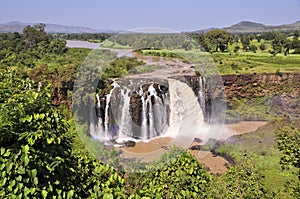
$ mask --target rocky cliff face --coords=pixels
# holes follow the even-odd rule
[[[300,74],[244,74],[242,75],[226,75],[222,76],[224,84],[224,89],[226,94],[226,98],[233,99],[231,98],[258,97],[266,96],[269,94],[276,92],[279,94],[294,96],[299,92]]]
[[[259,109],[265,113],[266,117],[270,114],[277,117],[280,117],[284,114],[288,115],[290,118],[295,119],[299,118],[300,112],[300,74],[269,74],[247,75],[228,75],[222,76],[224,83],[224,89],[226,96],[226,101],[231,104],[237,100],[237,102],[255,102],[261,101],[264,104],[261,104],[262,109]],[[257,117],[254,115],[259,115],[263,112],[252,113],[254,119]],[[241,99],[243,101],[238,101]],[[252,117],[248,115],[247,117]]]

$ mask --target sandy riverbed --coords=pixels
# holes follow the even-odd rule
[[[121,157],[128,158],[136,158],[140,159],[145,162],[151,162],[156,159],[157,159],[163,154],[167,151],[167,147],[173,144],[173,139],[169,137],[163,137],[161,138],[156,138],[146,142],[142,141],[136,143],[135,147],[125,147],[121,149],[123,152]],[[224,126],[223,130],[219,136],[219,139],[226,139],[234,135],[248,133],[256,131],[258,128],[267,124],[267,122],[255,121],[243,121],[238,123],[232,124],[228,124]],[[194,150],[189,150],[197,159],[200,162],[205,166],[209,168],[211,173],[223,173],[226,169],[226,165],[230,163],[223,158],[219,156],[215,156],[209,152]],[[199,143],[193,142],[192,145],[199,145]]]

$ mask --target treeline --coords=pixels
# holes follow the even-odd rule
[[[76,33],[72,33],[70,34],[55,34],[54,37],[63,39],[68,40],[77,40],[93,42],[102,42],[107,39],[114,35],[115,34],[109,33]]]
[[[174,33],[159,33],[155,34],[137,33],[131,33],[111,35],[101,35],[93,39],[100,41],[101,43],[105,39],[122,46],[128,46],[135,49],[172,49],[183,48],[187,50],[195,49],[199,48],[208,52],[230,52],[234,53],[243,52],[257,52],[259,51],[269,53],[274,56],[277,54],[282,53],[285,55],[292,54],[300,54],[300,39],[299,41],[300,31],[295,31],[292,33],[273,32],[240,34],[232,34],[224,30],[212,30],[206,33],[190,32],[186,32],[182,34]],[[85,35],[83,41],[92,35]],[[78,35],[78,40],[82,37]],[[64,38],[72,37],[70,35]]]
[[[51,35],[45,33],[45,24],[37,24],[37,25],[25,27],[22,33],[0,33],[0,54],[1,64],[11,66],[34,67],[35,63],[34,62],[35,59],[40,59],[44,56],[48,54],[55,54],[59,55],[63,54],[67,51],[66,44],[65,40],[61,39],[56,39]]]
[[[268,50],[268,52],[274,56],[279,53],[284,53],[284,55],[288,55],[289,53],[300,54],[300,42],[299,38],[300,34],[300,31],[296,31],[292,33],[268,32],[256,34],[253,33],[249,34],[231,34],[224,30],[212,30],[204,34],[202,33],[185,33],[197,41],[206,50],[210,52],[230,52],[229,45],[233,46],[233,52],[236,53],[241,50],[245,52],[255,52],[259,49],[262,51]],[[268,44],[271,48],[266,48]],[[253,44],[255,40],[256,44]]]

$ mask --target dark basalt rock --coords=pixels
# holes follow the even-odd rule
[[[134,147],[136,144],[136,142],[132,141],[126,141],[124,144],[125,147]]]
[[[202,140],[198,138],[194,138],[193,142],[200,143],[202,142]]]
[[[189,148],[191,150],[201,150],[202,146],[203,145],[195,145]]]

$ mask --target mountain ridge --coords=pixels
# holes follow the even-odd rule
[[[300,20],[290,24],[274,25],[264,25],[266,24],[250,21],[242,21],[228,27],[220,28],[210,28],[194,31],[195,32],[200,32],[204,33],[209,31],[212,30],[217,30],[217,29],[221,30],[225,30],[231,33],[258,33],[271,31],[280,32],[288,32],[298,30],[300,30]]]
[[[73,26],[65,25],[50,23],[45,23],[46,27],[45,26],[45,31],[48,33],[108,33],[117,32],[111,29],[95,29],[82,26]],[[34,25],[39,23],[24,23],[17,21],[11,21],[9,22],[0,24],[0,32],[22,32],[25,27],[29,25]]]
[[[231,33],[258,33],[271,31],[282,32],[289,32],[297,30],[300,30],[300,20],[290,24],[274,25],[264,25],[266,24],[250,21],[241,21],[235,24],[228,27],[220,28],[209,28],[200,30],[192,31],[193,32],[198,32],[205,33],[211,30],[219,29],[221,30],[225,30]],[[46,23],[46,29],[45,27],[47,33],[116,33],[121,32],[111,29],[95,29],[87,27],[81,26],[73,26],[65,25],[50,23]],[[21,32],[26,26],[30,25],[39,24],[37,23],[24,23],[17,21],[12,21],[0,24],[0,32]]]

